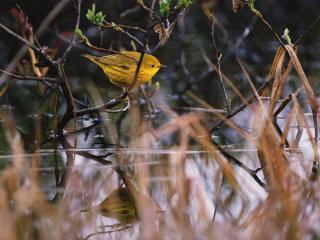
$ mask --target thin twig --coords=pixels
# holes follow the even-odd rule
[[[215,32],[215,25],[214,20],[212,14],[211,16],[211,35],[213,47],[215,55],[217,61],[218,69],[218,74],[220,82],[221,88],[222,88],[225,100],[228,113],[229,112],[231,112],[231,108],[230,104],[229,97],[226,90],[222,77],[221,70],[221,65],[220,63],[222,55],[217,53],[219,52],[218,51],[216,43],[214,34]]]
[[[75,32],[74,31],[72,39],[64,53],[60,59],[60,60],[63,64],[67,56],[75,44],[76,42],[77,36]],[[78,29],[80,24],[81,8],[82,0],[78,0],[77,11],[77,15],[76,24],[74,29]]]
[[[30,75],[17,74],[11,73],[4,70],[1,70],[0,68],[0,72],[11,77],[16,78],[14,79],[25,80],[34,80],[44,82],[51,82],[56,83],[57,81],[57,79],[56,78],[44,77],[28,76]]]
[[[119,232],[133,227],[131,226],[126,226],[115,230],[105,231],[104,231],[97,232],[90,234],[84,238],[84,240],[88,240],[90,237],[101,234],[109,234],[115,232]]]
[[[53,63],[52,59],[47,55],[45,51],[41,48],[36,47],[33,43],[25,39],[8,28],[1,23],[0,24],[0,28],[1,28],[11,35],[17,39],[21,42],[27,45],[27,46],[31,48],[38,53],[40,53],[48,62]]]
[[[84,116],[84,115],[101,112],[101,111],[105,111],[106,109],[110,109],[116,106],[122,102],[128,96],[128,92],[127,91],[117,97],[111,100],[106,103],[96,106],[76,111],[75,116],[76,117]],[[73,117],[73,115],[72,114],[68,114],[64,116],[61,121],[61,127],[64,127]]]
[[[236,165],[241,168],[249,174],[261,187],[265,188],[266,186],[266,184],[262,181],[261,180],[257,175],[257,171],[253,170],[249,168],[240,161],[225,151],[219,144],[214,141],[212,141],[213,144],[228,161]]]
[[[299,38],[295,41],[294,45],[296,46],[296,45],[300,44],[300,43],[305,37],[314,27],[317,24],[320,19],[320,14],[308,28],[307,28],[305,32],[301,34]]]
[[[127,90],[129,92],[131,91],[137,82],[138,81],[138,77],[139,73],[143,60],[143,58],[147,48],[148,40],[151,31],[149,29],[147,33],[148,34],[146,34],[144,43],[143,48],[141,52],[141,53],[137,66],[135,73],[134,78],[132,82]]]
[[[233,109],[233,111],[227,114],[226,114],[225,118],[228,119],[232,118],[248,106],[248,104],[250,104],[256,101],[257,99],[255,95],[254,95],[245,102],[247,103],[243,103],[236,108]],[[272,81],[267,81],[256,91],[260,94],[261,93],[271,85]],[[218,121],[217,121],[214,127],[211,128],[210,132],[212,133],[218,129],[219,129],[220,125],[224,123],[225,120],[223,119]]]
[[[104,23],[105,24],[100,27],[107,29],[118,28],[120,28],[134,30],[139,31],[144,33],[148,32],[146,30],[136,26],[131,26],[127,25],[119,24],[110,23],[105,21]]]
[[[259,11],[255,11],[254,13],[272,32],[274,34],[275,38],[279,43],[281,45],[284,47],[285,44],[283,42],[276,31],[271,25],[263,16]]]
[[[48,28],[49,25],[53,20],[65,7],[71,0],[61,0],[51,11],[47,16],[42,22],[36,32],[36,37],[40,37]],[[28,46],[24,45],[17,53],[10,63],[6,66],[6,71],[10,71],[15,68],[17,64],[20,60],[26,53],[28,49]],[[4,83],[8,76],[3,74],[0,78],[0,86]]]

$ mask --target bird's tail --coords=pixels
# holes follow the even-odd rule
[[[99,57],[87,54],[82,54],[82,56],[88,59],[92,62],[96,64],[103,69],[104,69],[104,68],[106,64],[102,63],[99,59],[101,58]]]

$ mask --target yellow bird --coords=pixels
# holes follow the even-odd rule
[[[131,85],[134,79],[135,73],[141,54],[141,53],[134,51],[122,51],[118,54],[108,55],[100,57],[86,54],[82,55],[101,67],[104,72],[112,83],[123,88],[128,89]],[[135,85],[132,87],[136,87],[147,82],[151,80],[154,75],[158,72],[161,67],[164,67],[157,58],[153,56],[148,54],[144,54],[143,59]]]

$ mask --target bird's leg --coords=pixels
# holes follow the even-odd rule
[[[127,104],[126,108],[129,109],[130,109],[131,104],[130,103],[130,99],[129,95],[128,95],[125,100]]]
[[[122,94],[126,94],[127,95],[124,100],[126,100],[124,101],[128,104],[127,105],[125,108],[126,110],[130,108],[130,101],[129,92],[127,88],[125,87],[122,88],[123,92]]]

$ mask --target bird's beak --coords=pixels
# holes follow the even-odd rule
[[[161,64],[160,67],[161,68],[166,68],[168,66],[166,65]]]

